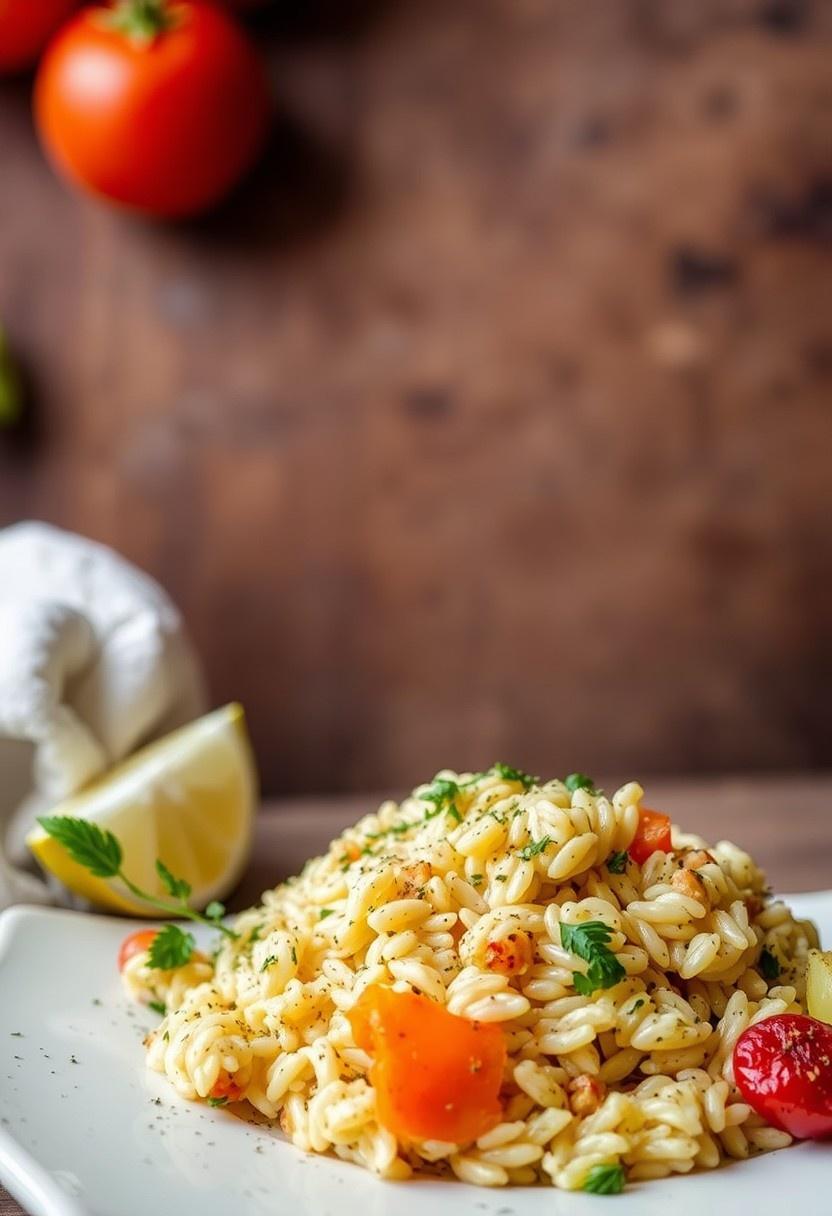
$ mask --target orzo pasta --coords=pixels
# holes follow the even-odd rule
[[[346,831],[297,877],[264,894],[262,904],[241,914],[213,961],[197,956],[181,969],[151,970],[146,952],[131,957],[123,972],[127,987],[138,999],[164,1001],[169,1012],[148,1040],[148,1062],[190,1100],[246,1100],[305,1151],[333,1152],[391,1179],[405,1179],[415,1170],[448,1175],[479,1185],[550,1183],[565,1189],[603,1189],[615,1168],[622,1179],[655,1179],[785,1146],[790,1136],[767,1125],[741,1098],[732,1073],[732,1048],[746,1026],[774,1014],[803,1011],[805,957],[818,935],[769,894],[763,875],[746,853],[727,841],[713,845],[673,828],[671,840],[640,838],[642,789],[632,782],[608,798],[585,780],[538,782],[499,764],[483,775],[443,773],[398,805],[390,801]],[[418,995],[502,1039],[497,1114],[473,1141],[404,1136],[385,1118],[372,1055],[357,1042],[354,1014],[362,994],[377,988]]]

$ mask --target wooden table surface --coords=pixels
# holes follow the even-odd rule
[[[832,776],[816,777],[773,776],[756,778],[677,780],[664,778],[645,783],[650,804],[667,810],[678,822],[713,841],[727,837],[749,849],[764,868],[776,891],[812,890],[832,885],[832,827],[829,810],[832,799]],[[267,887],[298,869],[309,855],[321,850],[338,830],[378,804],[375,796],[298,799],[268,803],[258,821],[252,863],[231,904],[234,908],[248,905]],[[21,1216],[22,1210],[0,1186],[0,1216]]]
[[[269,792],[355,791],[417,779],[443,756],[470,767],[497,756],[535,772],[559,766],[693,773],[828,767],[828,624],[831,614],[832,310],[829,306],[832,117],[829,76],[832,4],[823,0],[314,0],[274,2],[257,27],[280,103],[268,157],[245,189],[211,220],[173,227],[145,224],[69,193],[45,164],[31,126],[28,81],[0,84],[0,316],[35,390],[30,432],[0,445],[0,524],[30,514],[108,542],[161,580],[181,608],[207,665],[214,699],[244,702]]]

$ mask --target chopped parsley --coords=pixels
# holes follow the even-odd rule
[[[148,1002],[148,1007],[155,1012],[163,1016],[167,1013],[166,1006],[162,1001],[155,999]]]
[[[319,920],[323,920],[334,914],[335,910],[331,908],[321,908],[319,914]]]
[[[470,881],[471,885],[476,887],[482,883],[483,879],[483,874],[475,874],[471,876]]]
[[[592,794],[596,793],[595,787],[593,779],[586,775],[578,772],[568,774],[563,783],[570,792],[574,792],[580,789],[584,789]]]
[[[297,958],[296,949],[294,945],[291,948],[291,957],[293,964],[297,965]]]
[[[503,874],[495,875],[495,881],[504,882],[508,881],[508,875]]]
[[[517,782],[523,785],[524,789],[528,789],[539,781],[539,778],[500,762],[496,762],[492,767],[491,771],[505,780]]]
[[[213,1107],[221,1107],[227,1104],[228,1100],[228,1096],[223,1096],[219,1097],[208,1097],[208,1104]]]
[[[772,981],[778,978],[781,969],[779,961],[774,953],[765,946],[760,954],[759,965],[762,976],[768,981]]]
[[[517,852],[523,860],[531,860],[535,857],[544,852],[551,842],[551,838],[548,834],[540,839],[529,843]]]
[[[618,852],[613,852],[607,860],[606,864],[608,869],[611,873],[620,874],[625,871],[629,856],[627,851],[622,851]]]
[[[625,1177],[623,1168],[620,1164],[608,1165],[595,1165],[591,1167],[583,1184],[582,1189],[587,1192],[600,1195],[609,1195],[618,1194],[623,1191],[625,1183]]]
[[[248,942],[250,944],[256,943],[259,939],[262,933],[264,926],[261,922],[254,926],[249,935]]]
[[[263,962],[260,968],[260,972],[263,973],[273,965],[279,961],[276,955],[269,955]]]
[[[436,808],[436,813],[440,812],[459,795],[459,787],[458,783],[449,779],[437,777],[417,796],[423,801],[432,802]]]
[[[625,977],[625,970],[608,946],[612,933],[607,925],[599,921],[587,921],[576,925],[560,924],[561,943],[564,948],[590,964],[587,973],[573,972],[573,980],[576,991],[583,995],[591,995],[594,991],[612,987]]]

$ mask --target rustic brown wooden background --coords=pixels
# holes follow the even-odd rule
[[[832,348],[832,7],[821,0],[405,0],[367,4],[288,4],[259,23],[282,105],[266,166],[213,220],[178,228],[153,228],[68,195],[35,148],[24,84],[0,90],[0,313],[30,369],[37,411],[25,437],[0,440],[0,522],[39,515],[112,544],[162,579],[182,605],[208,663],[216,701],[239,696],[248,706],[268,790],[308,791],[406,785],[446,763],[478,766],[498,756],[545,773],[575,767],[637,772],[821,766],[830,763]]]

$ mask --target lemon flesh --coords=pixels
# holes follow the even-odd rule
[[[173,874],[189,881],[193,891],[188,903],[197,909],[230,891],[248,858],[257,793],[256,770],[241,705],[232,704],[207,715],[150,744],[69,799],[50,809],[50,815],[83,818],[116,835],[123,849],[122,870],[133,883],[154,896],[169,899],[155,868],[159,857]],[[133,896],[119,879],[100,879],[72,860],[64,847],[39,825],[27,836],[27,843],[40,864],[73,892],[99,907],[138,916],[159,915],[151,906]]]
[[[832,951],[809,950],[808,958],[806,996],[809,1014],[821,1021],[832,1024]]]

